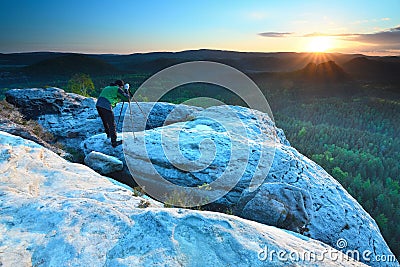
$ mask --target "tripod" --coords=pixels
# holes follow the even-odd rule
[[[130,115],[131,119],[132,126],[132,130],[135,140],[136,138],[134,132],[134,126],[132,114],[131,105],[131,96],[134,100],[142,114],[147,124],[147,117],[141,108],[137,101],[132,94],[132,97],[130,93],[129,90],[129,84],[125,84],[124,87],[128,95],[128,102]],[[120,117],[119,115],[117,126],[118,126],[121,116],[123,108],[125,102],[123,102],[120,112]]]

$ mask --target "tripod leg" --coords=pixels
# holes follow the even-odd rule
[[[132,132],[134,136],[135,140],[136,138],[136,137],[134,133],[134,126],[132,114],[130,99],[129,98],[128,103],[129,107],[130,115],[132,126]]]
[[[120,112],[117,124],[117,128],[118,128],[122,113],[124,105],[125,102],[123,102]]]

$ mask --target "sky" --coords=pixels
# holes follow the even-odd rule
[[[359,53],[374,55],[400,55],[400,0],[360,1],[356,0],[308,1],[289,1],[193,0],[167,0],[161,1],[139,0],[0,0],[0,53],[43,51],[55,51],[106,54],[129,54],[141,52],[166,51],[179,51],[197,49],[210,49],[265,52],[326,52]]]

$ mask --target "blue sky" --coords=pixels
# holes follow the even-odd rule
[[[182,1],[84,0],[1,0],[0,5],[0,52],[4,53],[28,51],[62,51],[92,53],[117,53],[124,54],[154,51],[177,51],[202,48],[244,51],[294,51],[299,52],[317,50],[334,52],[400,54],[400,1],[267,1]]]

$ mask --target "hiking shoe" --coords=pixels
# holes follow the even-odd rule
[[[124,142],[121,140],[117,141],[116,141],[112,143],[112,147],[114,148],[122,144]]]

